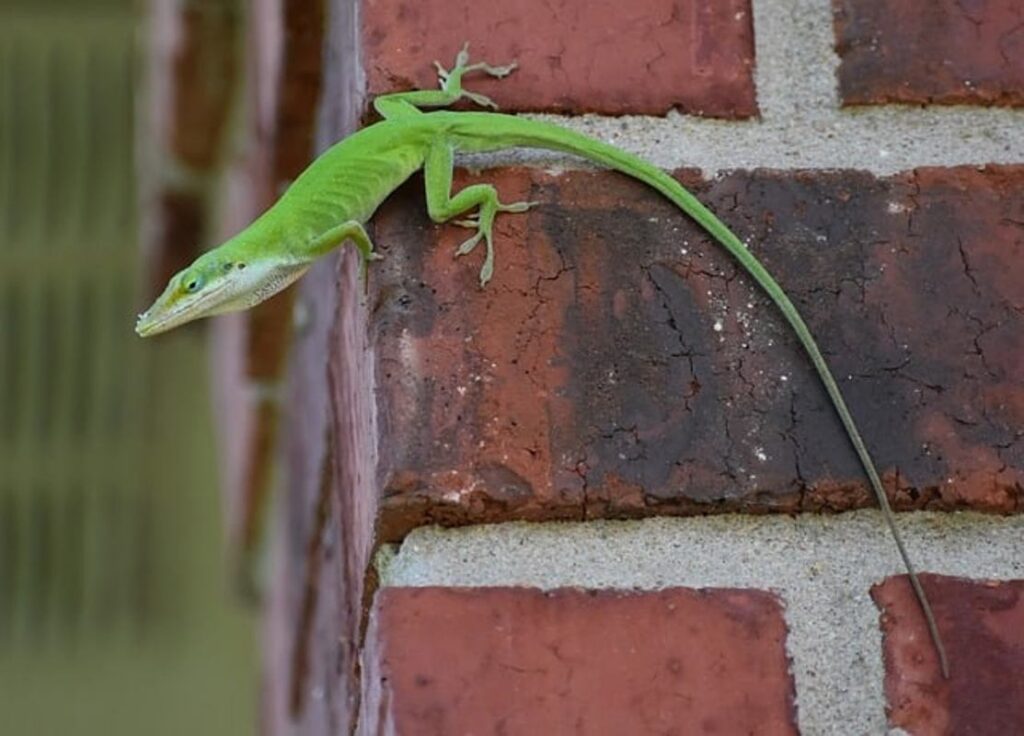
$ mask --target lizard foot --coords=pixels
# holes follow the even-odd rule
[[[456,56],[455,63],[452,69],[445,69],[438,60],[433,62],[437,70],[441,89],[457,98],[463,97],[469,99],[479,106],[498,109],[497,105],[487,96],[467,91],[462,88],[462,76],[473,71],[481,71],[495,78],[503,78],[512,72],[517,66],[516,62],[501,66],[496,66],[481,62],[469,64],[468,42],[466,42]]]
[[[485,260],[480,272],[480,283],[482,287],[493,277],[494,263],[494,251],[492,237],[494,218],[498,212],[522,213],[539,203],[523,201],[508,204],[492,203],[486,203],[480,207],[479,211],[463,219],[452,221],[459,226],[478,230],[473,236],[463,242],[456,250],[456,257],[470,254],[483,239],[486,247]]]
[[[539,202],[525,201],[497,205],[496,212],[523,213],[540,204]],[[474,213],[463,219],[450,221],[454,224],[460,227],[471,229],[478,229],[480,226],[480,218],[479,213]]]

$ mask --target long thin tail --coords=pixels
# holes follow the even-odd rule
[[[813,364],[827,392],[866,473],[902,560],[925,619],[945,678],[949,677],[948,658],[931,607],[900,535],[887,497],[874,464],[836,382],[809,329],[793,303],[773,277],[728,227],[671,176],[640,158],[593,139],[556,126],[501,115],[505,141],[511,133],[518,139],[514,144],[570,153],[619,171],[656,189],[692,218],[724,247],[745,269],[776,304],[794,331]]]

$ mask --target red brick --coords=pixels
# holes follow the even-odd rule
[[[280,185],[296,178],[310,162],[314,148],[317,108],[321,90],[324,31],[324,0],[288,0],[281,15],[284,50],[281,60],[281,75],[276,92],[278,96],[275,126],[273,172],[276,183]]]
[[[171,130],[171,147],[182,163],[199,170],[211,170],[220,154],[226,126],[237,84],[239,16],[235,1],[198,3],[188,2],[180,4],[180,37],[173,63],[173,120]]]
[[[303,171],[313,158],[317,108],[321,85],[324,26],[324,8],[321,0],[292,0],[284,4],[272,23],[280,23],[281,41],[279,67],[272,80],[277,83],[272,93],[275,104],[271,120],[267,121],[271,140],[266,143],[270,195],[259,210],[269,206],[280,191]],[[247,334],[247,372],[249,378],[259,381],[272,381],[281,378],[290,341],[295,289],[290,289],[277,298],[263,303],[248,313],[249,327]]]
[[[364,612],[362,597],[371,544],[352,529],[371,528],[373,523],[353,513],[353,506],[361,509],[372,494],[338,469],[353,466],[342,442],[336,442],[328,427],[335,410],[330,399],[332,388],[327,369],[328,339],[341,294],[357,294],[354,263],[347,270],[353,289],[339,289],[335,260],[330,257],[315,265],[302,280],[303,302],[310,311],[310,324],[297,335],[286,394],[288,425],[282,436],[287,481],[276,508],[280,509],[277,528],[272,530],[278,559],[270,576],[272,595],[264,641],[267,677],[264,688],[265,716],[263,726],[267,733],[349,734],[358,708],[358,647]],[[363,434],[348,439],[357,442]],[[369,503],[370,514],[377,507]]]
[[[780,603],[771,595],[760,591],[675,589],[643,593],[495,589],[389,588],[378,593],[364,652],[364,692],[359,733],[444,734],[491,733],[796,733],[793,683],[784,646],[786,630]]]
[[[351,252],[343,258],[333,254],[319,261],[299,283],[302,324],[291,336],[282,437],[285,477],[276,534],[277,568],[271,577],[272,603],[264,646],[275,658],[266,665],[264,730],[268,733],[350,733],[358,706],[358,649],[366,608],[363,601],[369,557],[373,551],[371,535],[377,495],[366,485],[373,475],[364,471],[374,453],[363,445],[373,434],[361,430],[369,420],[353,409],[368,398],[358,392],[369,380],[365,374],[354,372],[345,361],[368,359],[365,349],[335,354],[336,338],[367,323],[357,306],[362,295]],[[260,0],[263,12],[253,13],[257,39],[272,39],[282,31],[285,46],[279,76],[264,77],[259,99],[269,101],[276,123],[258,127],[255,133],[269,137],[264,153],[276,187],[302,169],[314,140],[322,147],[351,133],[362,110],[354,69],[357,2],[307,0],[283,4],[284,18],[277,19],[279,0]],[[346,424],[350,411],[364,424],[355,429]],[[354,400],[334,398],[348,386]],[[349,383],[339,380],[337,371],[344,371]],[[320,68],[322,58],[333,60]]]
[[[987,0],[983,2],[965,2],[961,0],[833,0],[837,49],[841,59],[838,75],[843,104],[915,103],[972,104],[1024,106],[1024,6],[1017,0]]]
[[[493,97],[505,110],[520,111],[625,114],[663,114],[675,106],[694,114],[731,118],[757,115],[753,73],[753,28],[749,0],[651,0],[640,4],[608,0],[592,0],[586,3],[536,0],[510,0],[500,3],[480,3],[469,0],[369,0],[363,4],[364,65],[370,95],[415,88],[434,88],[438,82],[431,61],[437,58],[447,67],[465,40],[475,57],[499,65],[517,59],[520,69],[500,82],[473,76],[470,89]]]
[[[677,514],[727,510],[816,510],[874,506],[859,465],[813,371],[775,309],[694,225],[645,187],[613,173],[574,173],[561,176],[515,169],[486,172],[479,179],[496,182],[504,199],[541,202],[527,215],[502,217],[497,225],[498,273],[485,290],[476,285],[479,254],[454,262],[451,255],[465,230],[431,224],[424,211],[421,181],[413,181],[386,204],[374,222],[375,239],[386,258],[373,268],[369,298],[376,379],[351,394],[376,394],[383,539],[397,539],[416,524]],[[1024,220],[1024,167],[985,169],[928,170],[882,179],[860,173],[734,174],[709,184],[690,179],[697,192],[748,241],[796,301],[831,362],[898,507],[1019,511],[1024,483],[1024,333],[1019,330],[1024,259],[1018,224]],[[459,176],[457,188],[476,178]]]
[[[160,165],[146,167],[148,208],[144,211],[145,290],[144,299],[148,304],[162,291],[168,278],[189,264],[209,242],[212,217],[207,186],[224,145],[227,119],[237,86],[239,20],[232,3],[212,2],[199,5],[175,0],[153,0],[152,37],[148,46],[147,113],[145,120],[152,127],[146,138],[159,151],[147,159]],[[171,175],[168,168],[179,170],[178,176]],[[164,160],[174,163],[173,167],[162,166]],[[182,178],[180,170],[187,171],[190,176]]]
[[[943,680],[918,605],[904,576],[891,578],[873,588],[872,595],[881,609],[886,674],[885,687],[890,724],[916,734],[1007,734],[1024,732],[1024,581],[979,581],[923,574],[922,582],[928,593],[952,664],[950,680]]]
[[[306,382],[299,386],[282,387],[286,350],[292,343],[292,290],[248,312],[215,322],[216,403],[221,439],[227,515],[236,580],[249,592],[260,549],[268,534],[263,523],[271,488],[276,480],[278,429],[283,426],[286,439],[287,487],[274,535],[282,544],[273,546],[275,568],[283,572],[267,576],[266,675],[263,685],[263,729],[270,733],[307,729],[311,732],[346,732],[345,719],[355,710],[348,672],[337,665],[344,649],[346,663],[352,659],[353,644],[339,641],[339,612],[361,604],[345,600],[344,587],[339,584],[338,556],[319,527],[323,509],[333,512],[327,445],[326,327],[336,291],[332,263],[324,261],[307,276],[301,288],[320,286],[330,305],[297,340],[296,358],[301,360],[309,349],[320,349],[316,370],[294,369]],[[295,177],[311,159],[318,109],[324,4],[318,0],[256,0],[245,5],[247,22],[245,128],[238,137],[246,146],[228,162],[225,203],[214,242],[236,234],[276,199],[286,182]],[[304,455],[296,459],[293,444],[302,443]],[[234,50],[236,45],[221,37],[222,48]],[[323,283],[324,268],[331,277]]]
[[[206,197],[196,191],[181,191],[165,185],[155,196],[149,214],[149,229],[146,247],[148,252],[145,303],[151,303],[162,292],[171,277],[190,263],[201,253],[200,245],[205,238],[209,215]]]

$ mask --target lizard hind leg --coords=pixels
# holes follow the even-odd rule
[[[456,215],[455,213],[477,206],[477,212],[464,219],[452,221],[456,225],[477,230],[475,234],[460,244],[456,251],[456,256],[469,255],[482,240],[486,248],[484,262],[480,271],[480,283],[483,287],[493,276],[495,256],[493,241],[493,227],[496,215],[500,212],[519,213],[525,212],[537,203],[531,202],[519,202],[504,204],[499,201],[496,189],[490,184],[480,184],[467,187],[448,200],[448,208],[443,212],[449,216],[441,216],[441,213],[432,213],[431,217],[437,221],[445,221]],[[472,202],[467,208],[466,202]]]
[[[496,215],[500,212],[522,213],[535,204],[530,202],[500,203],[496,188],[489,184],[476,184],[468,186],[456,193],[452,194],[453,155],[451,147],[445,142],[440,142],[431,147],[424,161],[424,173],[428,214],[434,222],[443,223],[476,209],[476,213],[455,221],[457,225],[476,229],[476,233],[457,248],[456,255],[467,255],[483,240],[486,247],[485,259],[480,272],[480,284],[485,285],[493,275],[494,265],[493,226]]]

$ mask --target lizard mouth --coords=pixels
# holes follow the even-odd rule
[[[211,288],[196,299],[187,303],[178,305],[166,310],[160,308],[160,299],[148,310],[139,316],[135,328],[136,333],[141,337],[147,337],[160,334],[192,320],[201,317],[207,312],[206,305],[213,301],[228,285],[226,281]]]

